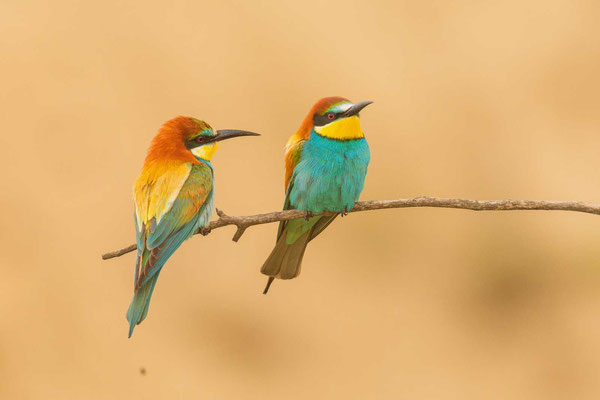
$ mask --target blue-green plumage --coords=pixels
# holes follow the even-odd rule
[[[301,158],[294,170],[289,196],[289,203],[295,209],[317,213],[328,211],[344,212],[351,209],[363,190],[364,182],[370,158],[370,153],[367,141],[363,138],[351,140],[337,140],[326,138],[313,131],[304,146]]]
[[[344,213],[351,210],[362,192],[370,158],[370,150],[360,126],[359,112],[370,103],[370,101],[355,103],[341,97],[327,97],[318,101],[308,113],[297,132],[287,141],[285,158],[286,168],[286,197],[283,209],[295,209],[307,212],[307,217],[280,222],[276,245],[262,267],[261,272],[270,277],[263,293],[267,293],[274,279],[292,279],[299,275],[303,256],[308,243],[322,232],[339,215],[310,216],[310,213],[320,213],[326,211]]]
[[[338,140],[325,137],[312,130],[308,139],[303,145],[299,162],[295,166],[286,195],[284,209],[294,209],[314,213],[329,211],[341,213],[351,210],[363,189],[370,157],[370,150],[364,137],[348,140]],[[330,216],[316,216],[305,219],[294,219],[280,223],[276,245],[260,271],[270,277],[264,293],[267,292],[274,278],[291,279],[299,275],[302,260],[307,244],[319,234],[336,218],[337,214]]]

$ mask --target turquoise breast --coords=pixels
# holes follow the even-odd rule
[[[343,141],[328,139],[312,131],[309,139],[304,145],[301,158],[295,168],[291,179],[293,183],[289,195],[290,205],[299,210],[317,213],[325,211],[343,212],[352,208],[362,192],[370,158],[369,146],[364,138],[353,140]]]

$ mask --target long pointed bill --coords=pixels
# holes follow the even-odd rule
[[[364,108],[369,105],[373,103],[373,101],[363,101],[353,104],[347,111],[346,110],[342,116],[343,117],[349,117],[355,115],[356,115]]]
[[[237,137],[246,136],[260,136],[260,134],[252,132],[241,130],[234,130],[226,129],[224,130],[217,130],[217,135],[216,135],[212,138],[211,142],[215,142],[224,140]]]

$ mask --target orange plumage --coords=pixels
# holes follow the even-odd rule
[[[202,121],[189,117],[179,116],[168,121],[163,124],[158,133],[153,139],[149,148],[144,164],[145,167],[154,161],[178,161],[187,163],[198,164],[199,162],[189,150],[185,146],[185,140],[194,134],[205,129],[212,129],[209,125]]]
[[[208,124],[195,118],[179,116],[164,123],[157,134],[153,139],[150,146],[141,172],[134,185],[134,196],[136,200],[136,215],[139,228],[156,216],[158,223],[169,210],[190,173],[193,165],[197,165],[201,163],[185,145],[185,141],[190,137],[206,129],[211,129]]]

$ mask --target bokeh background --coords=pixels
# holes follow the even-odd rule
[[[354,214],[336,222],[309,247],[299,279],[276,283],[267,297],[261,294],[266,279],[257,272],[274,243],[276,225],[253,227],[234,245],[231,226],[186,242],[170,260],[160,278],[148,318],[128,341],[125,313],[132,294],[134,255],[102,262],[99,255],[134,242],[131,189],[153,135],[164,121],[181,114],[208,120],[215,128],[242,128],[263,133],[262,137],[225,142],[215,156],[216,206],[235,216],[278,210],[283,202],[283,146],[317,98],[332,95],[376,102],[362,113],[362,124],[372,150],[372,161],[362,199],[388,199],[422,195],[484,199],[517,198],[600,202],[600,4],[595,1],[252,1],[95,2],[3,0],[0,4],[0,194],[0,399],[419,399],[596,399],[600,397],[600,219],[591,215],[561,212],[484,212],[436,209],[403,209]]]

